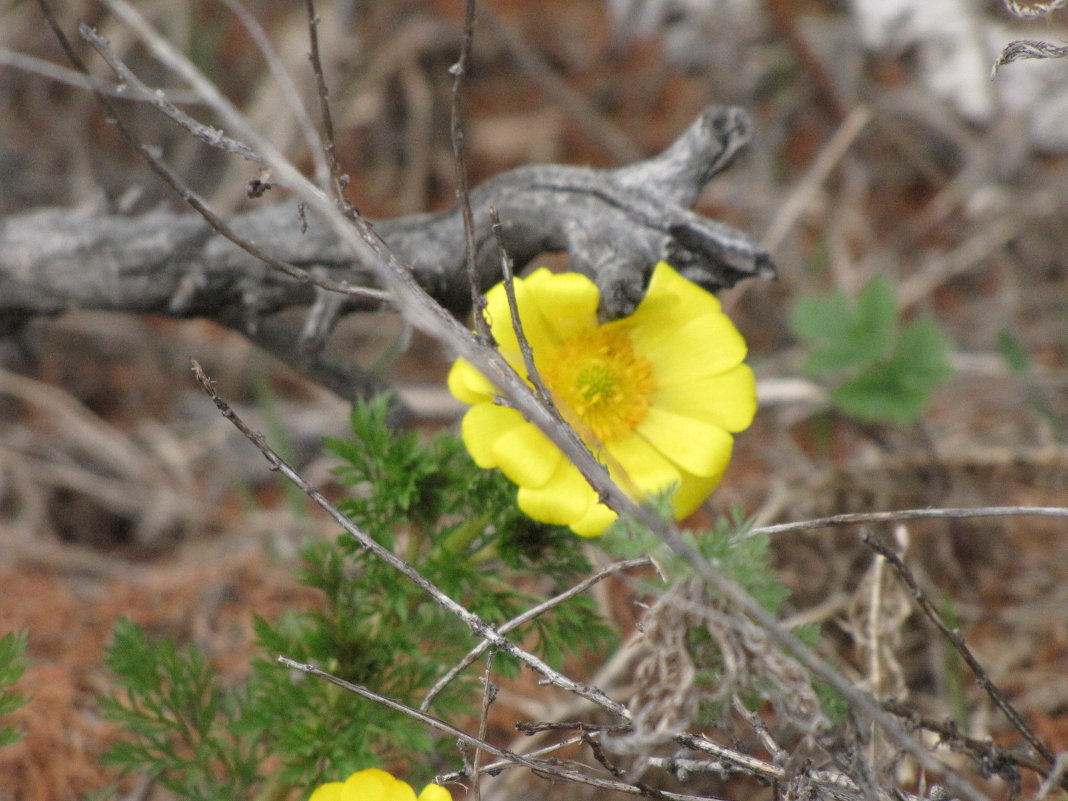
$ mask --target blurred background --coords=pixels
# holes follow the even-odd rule
[[[778,282],[747,282],[721,297],[748,342],[763,404],[711,505],[719,513],[736,506],[765,524],[843,512],[933,506],[1068,505],[1068,162],[1068,61],[1022,61],[990,73],[1002,47],[1017,38],[1063,41],[1068,13],[1022,21],[992,0],[501,0],[482,2],[464,101],[471,184],[522,164],[553,162],[608,167],[658,153],[710,103],[742,105],[754,119],[756,136],[745,156],[704,191],[697,209],[764,240],[780,267]],[[14,719],[29,735],[0,754],[0,800],[77,799],[116,780],[96,759],[116,733],[94,707],[108,680],[100,656],[114,619],[130,615],[155,633],[196,640],[235,678],[247,670],[251,618],[316,601],[292,573],[300,542],[335,531],[302,497],[287,490],[194,385],[188,359],[199,359],[225,395],[312,480],[329,486],[331,461],[319,447],[322,436],[344,434],[348,412],[343,402],[286,369],[233,333],[205,322],[82,312],[32,323],[17,337],[0,340],[0,633],[29,628],[31,666],[19,689],[35,698]],[[463,8],[454,0],[320,3],[320,39],[332,97],[339,159],[351,177],[350,198],[372,219],[446,208],[456,199],[448,120]],[[1068,540],[1062,522],[1018,519],[927,522],[909,527],[910,560],[935,598],[943,598],[993,676],[1055,751],[1068,748]],[[0,214],[61,205],[75,215],[142,212],[181,205],[121,141],[89,93],[35,73],[0,65]],[[905,424],[855,419],[829,402],[829,387],[803,370],[806,352],[789,325],[799,298],[841,292],[852,299],[877,275],[891,280],[903,321],[934,318],[949,342],[954,378],[940,385],[921,419]],[[296,125],[249,34],[222,3],[145,0],[136,6],[299,164],[310,164]],[[858,546],[854,529],[777,537],[775,559],[794,590],[791,606],[828,625],[847,668],[857,641],[853,615],[870,553]],[[333,341],[411,400],[427,430],[454,423],[459,412],[442,385],[450,356],[387,313],[347,320]],[[934,715],[956,714],[974,736],[1000,736],[1005,725],[918,622],[903,627],[896,681]],[[254,167],[208,149],[142,104],[121,104],[134,129],[223,215],[245,208]],[[204,122],[214,122],[118,21],[93,2],[74,0],[57,12],[71,37],[81,19],[94,26],[140,76]],[[303,7],[255,0],[247,5],[314,110]],[[0,46],[65,67],[62,53],[34,3],[14,1],[0,6]],[[98,76],[106,70],[82,47]]]

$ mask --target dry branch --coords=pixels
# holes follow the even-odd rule
[[[326,294],[315,281],[377,287],[374,271],[356,261],[321,220],[303,216],[295,202],[249,210],[226,221],[233,233],[275,258],[305,271],[305,277],[282,274],[227,240],[198,215],[159,210],[138,217],[88,214],[69,209],[42,209],[0,221],[0,335],[13,333],[30,320],[77,310],[105,310],[207,318],[240,331],[319,382],[348,397],[365,393],[367,385],[316,357],[331,326],[282,322],[276,314],[296,306],[311,316]],[[750,137],[747,114],[736,108],[709,107],[683,135],[659,156],[611,171],[559,165],[526,166],[502,174],[471,192],[477,272],[484,287],[499,279],[500,259],[488,209],[498,209],[504,246],[520,267],[544,252],[568,251],[572,268],[593,277],[603,291],[602,312],[607,318],[628,314],[641,299],[649,273],[658,260],[666,257],[682,274],[715,291],[747,277],[775,275],[769,255],[745,234],[689,210],[705,183],[728,166]],[[471,302],[465,263],[465,237],[459,208],[438,214],[421,214],[378,222],[374,228],[427,292],[455,315],[465,314]],[[342,297],[341,314],[376,308],[373,298]]]

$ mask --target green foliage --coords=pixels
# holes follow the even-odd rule
[[[733,510],[731,515],[718,518],[711,529],[680,532],[683,542],[690,546],[720,571],[731,578],[768,611],[776,613],[789,592],[772,568],[769,558],[770,539],[765,535],[751,535],[752,521],[744,519],[740,510]],[[650,589],[658,593],[663,591],[665,584],[672,585],[696,575],[692,561],[670,549],[650,530],[632,521],[622,520],[611,528],[602,538],[602,545],[623,560],[646,554],[652,555],[663,577],[650,584]]]
[[[854,306],[841,291],[825,298],[799,298],[794,305],[792,322],[795,334],[812,347],[804,365],[807,371],[818,374],[847,370],[883,359],[891,347],[898,314],[895,293],[890,283],[885,277],[879,276],[871,281],[859,295]]]
[[[262,756],[260,746],[242,727],[246,699],[240,691],[222,686],[201,650],[194,647],[179,649],[172,642],[151,640],[142,629],[128,619],[117,622],[106,660],[122,693],[100,699],[105,717],[121,722],[134,738],[111,747],[104,760],[128,770],[143,766],[180,797],[197,801],[245,797],[258,779],[257,767]]]
[[[719,517],[710,529],[681,532],[682,540],[716,568],[735,582],[769,612],[778,615],[790,591],[776,573],[770,561],[770,537],[751,533],[752,521],[744,518],[740,509],[734,509],[730,516]],[[632,520],[621,519],[601,538],[604,548],[620,558],[628,559],[647,554],[655,559],[660,575],[646,584],[650,595],[658,595],[671,586],[697,575],[692,561],[664,544],[653,532]],[[718,644],[704,627],[696,627],[688,632],[688,648],[697,668],[697,683],[713,689],[723,683],[724,667]],[[831,688],[819,682],[813,682],[813,689],[826,715],[832,720],[841,720],[847,709],[846,701]],[[753,685],[746,701],[753,709],[758,708],[769,690],[761,676],[746,676]],[[795,629],[794,634],[806,645],[813,648],[820,635],[820,627],[812,625]],[[701,720],[708,722],[719,720],[728,710],[719,703],[701,709]],[[653,504],[663,513],[670,512],[669,499],[665,495]]]
[[[124,691],[121,698],[104,699],[108,715],[123,722],[134,738],[111,751],[109,759],[127,769],[155,773],[184,799],[242,798],[261,782],[308,788],[357,770],[420,754],[405,779],[415,784],[429,779],[441,764],[434,751],[455,753],[452,741],[438,741],[423,725],[330,684],[282,669],[274,659],[279,655],[317,665],[336,676],[417,707],[432,684],[476,644],[466,626],[432,602],[420,589],[344,533],[332,542],[312,542],[304,548],[302,581],[323,594],[319,608],[293,611],[276,621],[255,620],[256,639],[266,655],[254,661],[251,678],[239,687],[222,687],[199,651],[151,641],[130,622],[118,626],[108,660]],[[590,573],[580,539],[565,529],[532,522],[515,507],[515,489],[501,474],[478,469],[455,437],[442,435],[425,442],[416,434],[388,430],[384,398],[353,410],[351,440],[331,440],[326,444],[342,461],[335,475],[351,492],[339,505],[358,527],[398,554],[451,597],[493,623],[501,624]],[[568,648],[608,649],[612,635],[588,598],[579,596],[528,624],[523,643],[557,665]],[[459,677],[436,698],[430,712],[443,717],[477,713],[481,691],[474,674]],[[515,668],[508,660],[497,657],[494,669]]]
[[[888,279],[879,275],[869,283],[852,304],[840,291],[826,298],[802,298],[795,303],[791,319],[794,334],[810,348],[802,369],[808,373],[825,378],[832,383],[831,399],[844,413],[866,422],[887,422],[903,425],[918,420],[928,405],[935,387],[954,374],[948,358],[949,342],[936,323],[928,319],[914,320],[899,330],[899,312],[895,290]]]
[[[27,645],[27,632],[13,632],[0,637],[0,719],[25,705],[30,699],[25,696],[12,692],[11,688],[19,681],[26,668],[25,653]],[[18,742],[23,734],[12,725],[0,726],[0,747]]]

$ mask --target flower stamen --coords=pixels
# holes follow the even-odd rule
[[[606,444],[614,440],[628,436],[644,419],[650,404],[650,397],[656,388],[652,364],[636,353],[625,328],[620,326],[604,326],[597,329],[564,339],[560,343],[549,364],[539,367],[547,386],[565,417],[581,432],[589,432],[598,442]]]

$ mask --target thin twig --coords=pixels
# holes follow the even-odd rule
[[[452,91],[450,132],[453,150],[458,199],[460,206],[465,238],[465,260],[472,300],[472,307],[475,329],[481,340],[488,344],[492,342],[489,326],[482,312],[484,303],[478,277],[476,258],[476,241],[468,181],[462,111],[462,95],[463,81],[467,74],[474,35],[476,0],[465,0],[463,34],[458,59],[449,70],[454,79]]]
[[[315,167],[317,179],[320,185],[326,187],[328,171],[320,138],[305,108],[298,90],[262,27],[253,15],[236,0],[221,0],[241,23],[259,49],[273,78],[281,90],[281,96],[285,101],[304,139]]]
[[[341,170],[337,155],[335,134],[329,98],[329,93],[321,60],[319,45],[318,28],[321,20],[315,10],[314,0],[305,0],[305,4],[308,21],[309,45],[309,58],[316,81],[316,88],[319,100],[323,134],[322,148],[329,174],[329,180],[340,210],[345,213],[347,201],[344,194],[346,179]]]
[[[969,647],[959,630],[950,628],[929,598],[920,587],[915,577],[896,552],[879,539],[866,531],[861,536],[862,541],[891,564],[925,615],[947,639],[969,666],[981,687],[1038,754],[1052,766],[1056,757],[1049,748],[1027,724],[986,672]]]
[[[720,745],[700,735],[683,734],[675,737],[675,741],[680,745],[688,749],[709,755],[732,765],[739,771],[769,781],[777,781],[785,776],[785,769],[748,755],[741,753]]]
[[[186,90],[173,88],[164,88],[153,89],[140,82],[143,89],[131,84],[109,82],[59,65],[50,61],[4,47],[0,47],[0,65],[24,71],[29,74],[41,76],[55,82],[81,89],[101,92],[110,97],[127,101],[156,103],[161,94],[174,102],[186,104],[199,103],[199,96]]]
[[[597,573],[585,579],[567,590],[532,607],[516,617],[497,627],[496,632],[503,635],[533,620],[562,603],[582,593],[609,576],[619,572],[652,565],[652,560],[646,556],[609,565]],[[483,640],[445,674],[435,682],[420,705],[421,710],[426,711],[440,692],[492,645],[489,641]]]
[[[584,742],[582,734],[550,745],[527,752],[521,755],[530,758],[534,758],[546,755],[567,747]],[[482,766],[478,770],[479,774],[486,774],[495,775],[506,769],[520,766],[512,760],[504,759]],[[437,776],[436,783],[444,785],[448,783],[457,782],[465,778],[471,778],[469,773],[466,769],[461,771],[455,771]]]
[[[485,669],[483,673],[483,697],[479,717],[478,740],[485,741],[489,709],[496,698],[498,688],[491,682],[491,670],[494,653],[491,649],[487,654]],[[481,774],[479,768],[482,750],[476,746],[472,760],[472,766],[474,789],[474,801],[481,801]]]
[[[623,732],[629,730],[630,726],[618,725],[604,725],[588,723],[580,721],[538,722],[521,721],[515,724],[516,730],[529,736],[548,731],[577,731],[585,733],[616,732]]]
[[[195,137],[209,146],[238,156],[261,166],[265,165],[264,159],[244,143],[229,137],[216,128],[203,124],[174,105],[163,90],[153,90],[142,81],[111,49],[106,42],[93,31],[90,37],[82,34],[116,75],[121,85],[132,87],[137,95],[150,97],[152,105],[160,112]]]
[[[942,742],[955,751],[968,754],[978,763],[991,767],[1000,775],[997,766],[1010,764],[1025,768],[1041,776],[1048,782],[1055,773],[1037,758],[1018,749],[1009,749],[990,740],[980,740],[969,736],[961,732],[956,722],[951,719],[943,721],[921,715],[913,708],[895,699],[883,700],[883,708],[906,721],[909,726],[924,729],[938,735]],[[1062,776],[1053,780],[1068,791],[1068,777]]]
[[[426,713],[360,686],[351,683],[309,664],[301,663],[280,655],[277,661],[285,666],[325,680],[341,688],[410,717],[430,727],[510,762],[530,769],[540,774],[545,774],[565,780],[585,784],[602,789],[625,793],[631,795],[646,795],[643,787],[590,775],[561,763],[537,760],[498,747]],[[662,793],[662,797],[676,801],[723,801],[709,796],[696,796],[673,793]]]
[[[629,713],[624,706],[610,699],[600,690],[576,682],[557,672],[537,657],[508,640],[489,624],[450,597],[413,567],[365,533],[298,473],[267,443],[263,435],[252,430],[218,393],[213,382],[206,374],[198,362],[192,361],[192,367],[197,382],[214,403],[221,414],[260,450],[274,471],[279,472],[303,491],[339,525],[365,548],[405,576],[425,592],[440,606],[464,622],[475,634],[495,647],[507,653],[542,675],[555,686],[584,698],[624,720],[629,720]]]
[[[604,769],[617,778],[623,778],[626,774],[608,759],[603,747],[596,737],[586,732],[583,737],[584,744],[588,747],[596,762],[601,765]]]
[[[529,381],[542,401],[551,409],[556,408],[550,391],[543,381],[537,368],[532,347],[530,344],[521,321],[514,284],[514,273],[512,261],[505,249],[499,215],[495,207],[489,207],[488,212],[492,222],[491,227],[499,250],[503,285],[509,309],[512,327],[515,333]]]
[[[220,217],[150,148],[143,143],[125,123],[115,107],[106,96],[97,92],[97,97],[119,132],[141,156],[152,170],[166,183],[218,233],[259,260],[299,282],[309,284],[325,290],[380,303],[389,303],[391,295],[381,290],[358,286],[346,281],[335,281],[315,276],[300,267],[273,257],[248,240],[240,236]],[[109,65],[121,63],[108,44],[91,27],[82,24],[79,31],[86,41]],[[71,47],[67,54],[78,69],[85,70],[85,65]],[[57,26],[58,36],[65,36]]]
[[[754,712],[747,708],[737,694],[732,694],[731,699],[735,712],[743,718],[755,732],[766,750],[771,754],[773,761],[777,764],[785,764],[787,753],[776,741],[762,718]]]
[[[356,220],[359,216],[358,209],[346,198],[345,189],[348,179],[342,172],[337,156],[336,142],[328,89],[320,55],[318,31],[320,19],[315,9],[313,0],[305,0],[309,41],[309,57],[315,79],[324,135],[321,146],[322,152],[315,164],[323,166],[319,178],[319,184],[331,194],[340,213],[349,219]],[[343,305],[335,295],[320,293],[307,320],[301,339],[302,347],[309,350],[322,347],[328,334],[336,324],[343,310]]]
[[[681,745],[691,750],[707,754],[720,764],[719,770],[723,773],[741,773],[748,774],[767,782],[778,782],[788,777],[788,771],[786,767],[770,763],[730,749],[713,742],[702,736],[685,734],[677,736],[675,740]],[[840,798],[855,800],[860,796],[860,787],[846,774],[823,770],[814,770],[807,775],[811,781]],[[919,801],[916,796],[897,791],[900,800]]]
[[[964,519],[998,517],[1031,516],[1068,518],[1068,507],[999,506],[995,507],[916,509],[866,513],[847,513],[804,521],[765,526],[749,530],[745,536],[776,535],[811,530],[820,528],[882,523],[889,523],[922,519]]]

